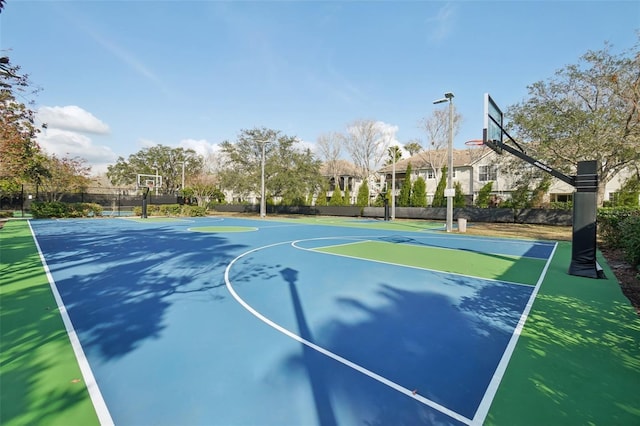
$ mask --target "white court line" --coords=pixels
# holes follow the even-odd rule
[[[557,247],[557,243],[555,243],[551,255],[548,259],[546,264],[532,293],[508,344],[502,357],[491,380],[483,398],[473,418],[473,425],[482,425],[488,413],[494,397],[498,389],[516,345],[542,283],[543,282]]]
[[[224,278],[227,288],[236,301],[257,318],[278,331],[326,356],[331,358],[385,385],[434,409],[466,425],[470,425],[473,421],[446,407],[420,395],[392,381],[338,355],[307,340],[274,322],[267,318],[252,307],[239,296],[235,291],[229,278],[229,272],[234,263],[245,256],[260,250],[284,244],[293,244],[293,241],[272,244],[250,250],[241,254],[231,261],[225,270]]]
[[[28,221],[29,227],[43,266],[68,336],[84,380],[98,418],[101,425],[109,426],[114,424],[110,414],[83,350],[80,342],[58,290],[55,282],[40,247],[30,222]]]

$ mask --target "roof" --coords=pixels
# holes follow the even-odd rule
[[[446,161],[448,152],[445,148],[440,150],[425,150],[408,158],[397,161],[395,166],[396,172],[405,171],[410,162],[413,170],[420,169],[426,169],[431,168],[431,164],[435,164],[437,168],[441,164],[446,165]],[[465,149],[453,149],[453,162],[454,168],[469,167],[476,163],[481,159],[492,153],[490,149],[486,147],[476,147]],[[390,173],[393,169],[392,164],[379,169],[379,173]]]

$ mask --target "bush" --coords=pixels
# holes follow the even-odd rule
[[[159,214],[163,216],[177,216],[181,215],[183,206],[181,206],[178,204],[167,204],[169,205],[164,205],[158,206],[159,210]]]
[[[193,205],[182,205],[177,204],[163,205],[157,205],[149,204],[147,207],[147,216],[178,216],[199,217],[206,216],[207,208]],[[135,216],[142,216],[142,206],[135,206],[133,210]]]
[[[60,202],[33,202],[31,205],[31,213],[34,218],[61,218],[68,217],[68,205],[64,203]]]
[[[621,239],[621,246],[624,250],[625,258],[633,267],[637,267],[640,263],[640,215],[631,215],[622,220],[620,224],[620,232],[625,237]]]
[[[34,202],[31,206],[31,212],[34,218],[75,218],[84,217],[101,216],[103,210],[100,205],[93,203],[74,203],[52,202]]]
[[[0,218],[8,218],[13,217],[13,211],[0,211]]]
[[[621,226],[624,220],[632,216],[640,216],[640,209],[620,207],[618,208],[599,208],[597,214],[598,230],[598,234],[603,244],[606,246],[614,248],[620,248],[625,235],[622,231]]]

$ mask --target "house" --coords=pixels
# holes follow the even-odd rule
[[[489,182],[493,182],[492,193],[496,199],[509,199],[516,186],[516,178],[506,170],[504,158],[487,147],[483,146],[475,146],[464,149],[453,149],[453,182],[459,182],[468,205],[473,204],[476,199],[481,188]],[[427,205],[431,204],[438,183],[442,174],[442,168],[448,164],[447,150],[425,150],[409,158],[399,160],[395,165],[395,190],[397,196],[406,176],[407,167],[411,163],[411,181],[413,182],[420,176],[424,178],[427,188]],[[570,185],[554,177],[544,202],[567,202],[572,201],[575,189]],[[632,173],[628,170],[620,173],[605,186],[605,201],[613,201],[617,192]],[[380,169],[381,185],[391,187],[393,164]],[[535,167],[527,165],[524,167]]]

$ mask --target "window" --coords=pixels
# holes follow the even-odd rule
[[[497,180],[497,167],[495,166],[479,166],[479,181],[482,182],[486,182],[493,181]]]
[[[426,179],[434,179],[436,178],[435,171],[432,169],[427,169],[426,174]]]
[[[563,203],[572,202],[572,194],[561,194],[557,193],[555,194],[550,194],[550,198],[552,202],[556,202]]]

